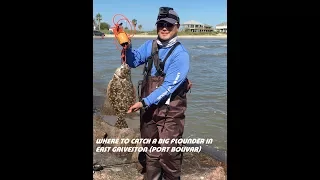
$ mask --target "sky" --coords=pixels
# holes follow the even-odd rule
[[[137,20],[137,26],[141,24],[143,31],[150,31],[155,29],[155,23],[158,15],[159,7],[172,7],[176,11],[180,18],[180,23],[182,24],[187,21],[194,20],[198,22],[214,26],[218,24],[223,22],[227,22],[227,0],[160,0],[156,1],[152,0],[137,0],[133,1],[125,0],[93,0],[93,16],[94,18],[98,12],[102,15],[102,22],[107,22],[109,25],[114,26],[113,19],[114,15],[119,14],[123,15],[130,20],[135,19]],[[115,22],[124,17],[121,16],[116,16]],[[130,29],[130,26],[127,27]]]

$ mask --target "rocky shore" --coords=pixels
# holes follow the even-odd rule
[[[113,139],[129,138],[127,139],[140,138],[139,127],[139,113],[133,113],[126,117],[129,128],[122,129],[118,129],[113,126],[116,120],[112,110],[108,105],[107,101],[105,102],[103,97],[94,97],[93,108],[94,108],[93,115],[93,126],[94,130],[93,147],[93,163],[103,167],[98,171],[93,171],[93,180],[116,180],[120,179],[127,180],[134,180],[143,179],[143,173],[141,175],[142,167],[138,160],[139,155],[137,152],[125,153],[103,152],[96,152],[97,147],[114,147],[125,146],[122,144],[108,144],[102,145],[96,143],[96,139],[105,138]],[[201,153],[184,153],[184,156],[182,168],[182,175],[181,179],[192,180],[200,179],[209,180],[226,180],[227,174],[227,165],[223,162],[204,153],[200,152]],[[130,147],[141,146],[141,144],[129,144],[131,143],[125,145]]]

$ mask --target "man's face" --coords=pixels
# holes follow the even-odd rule
[[[176,34],[177,34],[179,28],[179,24],[172,24],[168,22],[164,21],[161,21],[157,23],[157,32],[159,37],[163,40],[167,40],[169,39]]]

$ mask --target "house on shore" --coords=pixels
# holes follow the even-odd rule
[[[222,22],[224,23],[221,23],[217,25],[216,26],[216,30],[220,32],[227,33],[227,22]]]
[[[212,32],[214,31],[213,27],[207,24],[201,23],[194,20],[189,20],[191,21],[188,21],[180,25],[182,26],[184,30],[188,30],[192,32]]]

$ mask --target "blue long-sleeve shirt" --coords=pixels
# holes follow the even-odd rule
[[[151,94],[144,98],[143,98],[147,106],[151,106],[153,104],[157,105],[160,101],[164,99],[168,99],[173,92],[186,80],[189,69],[189,55],[185,48],[181,44],[176,47],[172,53],[165,62],[164,71],[166,74],[164,81],[161,86],[154,90]],[[148,57],[151,55],[152,45],[152,40],[148,40],[137,49],[128,48],[126,52],[126,61],[128,65],[132,68],[138,67],[146,62]],[[171,48],[171,47],[166,48],[159,48],[159,58],[162,62]],[[151,71],[151,76],[154,76],[157,72],[155,67],[153,63]]]

